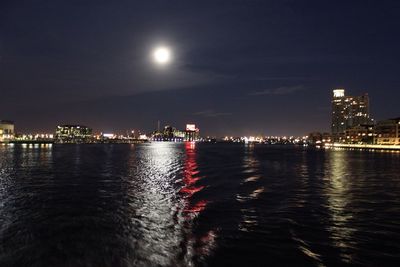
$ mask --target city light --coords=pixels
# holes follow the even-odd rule
[[[337,98],[344,97],[345,95],[345,90],[343,89],[337,89],[333,90],[334,97]]]
[[[115,136],[115,134],[111,133],[103,133],[103,137],[108,138],[114,138]]]
[[[51,133],[20,134],[14,131],[14,122],[4,120],[0,121],[0,143],[25,143],[29,144],[44,143],[105,143],[132,143],[159,142],[210,142],[215,143],[219,142],[269,145],[285,145],[329,147],[367,148],[386,149],[390,148],[397,149],[400,145],[400,118],[394,118],[375,122],[369,115],[369,98],[368,94],[357,96],[347,96],[344,89],[333,89],[331,133],[312,132],[308,135],[300,136],[287,135],[283,136],[265,136],[259,135],[241,136],[227,135],[223,137],[201,137],[200,132],[195,123],[187,123],[182,130],[166,124],[162,130],[158,125],[157,130],[147,133],[130,129],[122,133],[107,133],[93,134],[91,128],[81,125],[60,125],[56,127],[55,134]]]

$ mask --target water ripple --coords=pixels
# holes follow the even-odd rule
[[[137,145],[104,145],[0,146],[0,266],[187,266],[335,266],[352,265],[375,266],[393,266],[400,261],[400,176],[398,170],[400,154],[338,150],[312,150],[303,148],[236,144],[152,143]]]

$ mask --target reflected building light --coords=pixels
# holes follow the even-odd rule
[[[353,240],[352,236],[354,235],[355,230],[352,226],[352,214],[347,212],[347,206],[351,200],[348,192],[351,181],[349,181],[348,173],[349,165],[346,151],[331,151],[330,169],[330,173],[328,178],[330,182],[330,186],[326,189],[326,194],[328,201],[328,207],[332,216],[332,224],[329,230],[331,233],[331,239],[334,240],[335,245],[340,249],[342,258],[348,261],[351,257],[351,248],[355,245],[354,241],[351,244],[349,240]]]

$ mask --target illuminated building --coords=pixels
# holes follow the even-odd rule
[[[361,125],[372,125],[372,119],[370,118],[369,107],[369,98],[368,93],[360,96],[345,96],[345,89],[333,89],[332,110],[332,119],[331,128],[333,139],[336,141],[343,141],[345,138],[346,130]]]
[[[184,140],[187,141],[198,141],[200,137],[199,136],[199,129],[195,127],[197,126],[194,124],[186,124],[186,129],[184,135]]]
[[[78,143],[91,142],[92,140],[92,129],[89,128],[85,126],[79,125],[64,125],[60,126],[57,126],[55,138],[55,141],[59,143]]]
[[[308,143],[312,144],[313,145],[317,145],[322,144],[329,143],[332,141],[331,138],[331,134],[327,133],[314,132],[309,134],[307,140],[308,138]]]
[[[14,128],[14,123],[11,121],[1,120],[0,123],[0,142],[12,140],[13,139],[15,135]]]
[[[116,139],[117,137],[118,136],[113,133],[101,133],[101,139]]]
[[[373,144],[374,140],[374,126],[372,125],[366,124],[368,125],[358,125],[354,127],[345,130],[345,142],[351,144]]]
[[[168,140],[173,140],[175,136],[174,137],[174,132],[177,130],[173,127],[168,125],[164,127],[163,136]]]
[[[49,143],[53,142],[54,135],[53,134],[45,133],[38,133],[34,134],[23,134],[15,135],[14,140],[15,142],[19,142],[21,143],[25,142],[27,143],[34,142],[38,142]]]
[[[400,145],[400,116],[399,118],[391,119],[377,122],[375,129],[375,143],[379,145]]]
[[[176,128],[169,125],[166,125],[162,131],[158,130],[152,133],[152,135],[151,140],[156,141],[176,141],[180,142],[183,141],[185,134],[184,132],[176,129]]]

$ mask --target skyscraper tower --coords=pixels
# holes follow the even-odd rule
[[[348,112],[348,105],[346,105],[345,89],[335,89],[333,90],[332,109],[332,118],[331,129],[334,140],[338,138],[340,133],[344,133],[346,129],[346,115]]]
[[[333,89],[332,110],[332,119],[331,128],[333,139],[336,141],[338,141],[345,136],[345,132],[346,130],[356,126],[373,124],[370,118],[369,105],[369,98],[368,93],[360,96],[345,96],[345,89]]]

